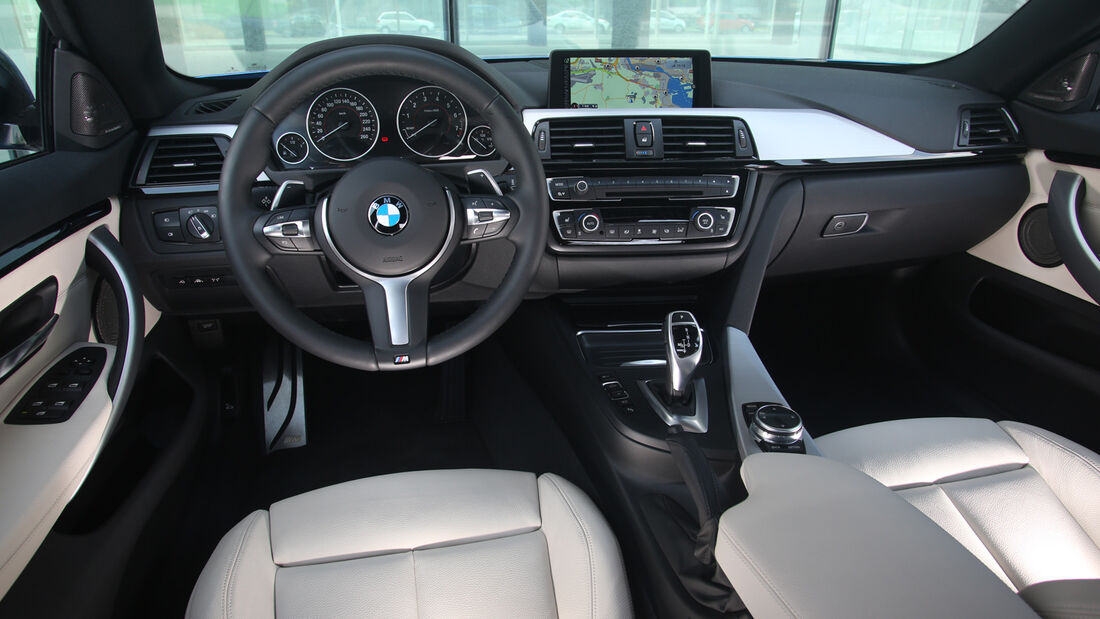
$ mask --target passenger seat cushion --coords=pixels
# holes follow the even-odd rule
[[[1028,463],[1028,455],[998,425],[988,419],[956,418],[920,418],[876,423],[844,430],[813,439],[822,453],[828,457],[848,464],[895,490],[1018,469]]]
[[[936,418],[893,421],[849,429],[815,439],[824,456],[849,464],[890,487],[954,537],[1000,579],[1036,607],[1045,616],[1097,616],[1064,614],[1072,608],[1100,609],[1100,587],[1087,587],[1100,579],[1100,456],[1080,445],[1032,425],[1008,421],[997,423],[984,419]],[[1061,606],[1054,612],[1052,591],[1059,591]],[[1078,585],[1055,585],[1069,581]]]

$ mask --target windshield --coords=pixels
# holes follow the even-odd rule
[[[201,76],[267,71],[308,42],[339,36],[378,33],[399,33],[450,40],[485,58],[546,57],[550,50],[587,48],[706,49],[715,57],[804,59],[907,63],[925,63],[949,57],[967,49],[988,35],[1024,4],[1024,0],[232,0],[154,0],[166,63],[183,74]]]

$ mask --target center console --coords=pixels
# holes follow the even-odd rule
[[[551,251],[564,254],[654,254],[728,250],[740,241],[753,186],[756,150],[748,123],[726,111],[711,108],[710,59],[706,52],[677,50],[647,50],[643,56],[628,50],[567,50],[551,54],[548,109],[524,111],[524,117],[546,170],[548,195],[551,201]]]

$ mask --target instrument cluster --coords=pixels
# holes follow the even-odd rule
[[[485,121],[469,113],[463,102],[447,89],[400,78],[365,78],[327,89],[302,105],[278,125],[272,139],[273,153],[284,169],[316,169],[350,167],[365,156],[395,156],[411,158],[421,162],[488,159],[497,157],[492,131]]]

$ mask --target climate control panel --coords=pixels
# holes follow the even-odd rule
[[[643,215],[625,216],[612,209],[591,208],[553,211],[554,225],[560,239],[567,243],[590,244],[624,244],[685,243],[699,241],[713,242],[729,237],[736,215],[736,207],[726,207],[706,206],[687,209],[685,218],[650,218]]]

